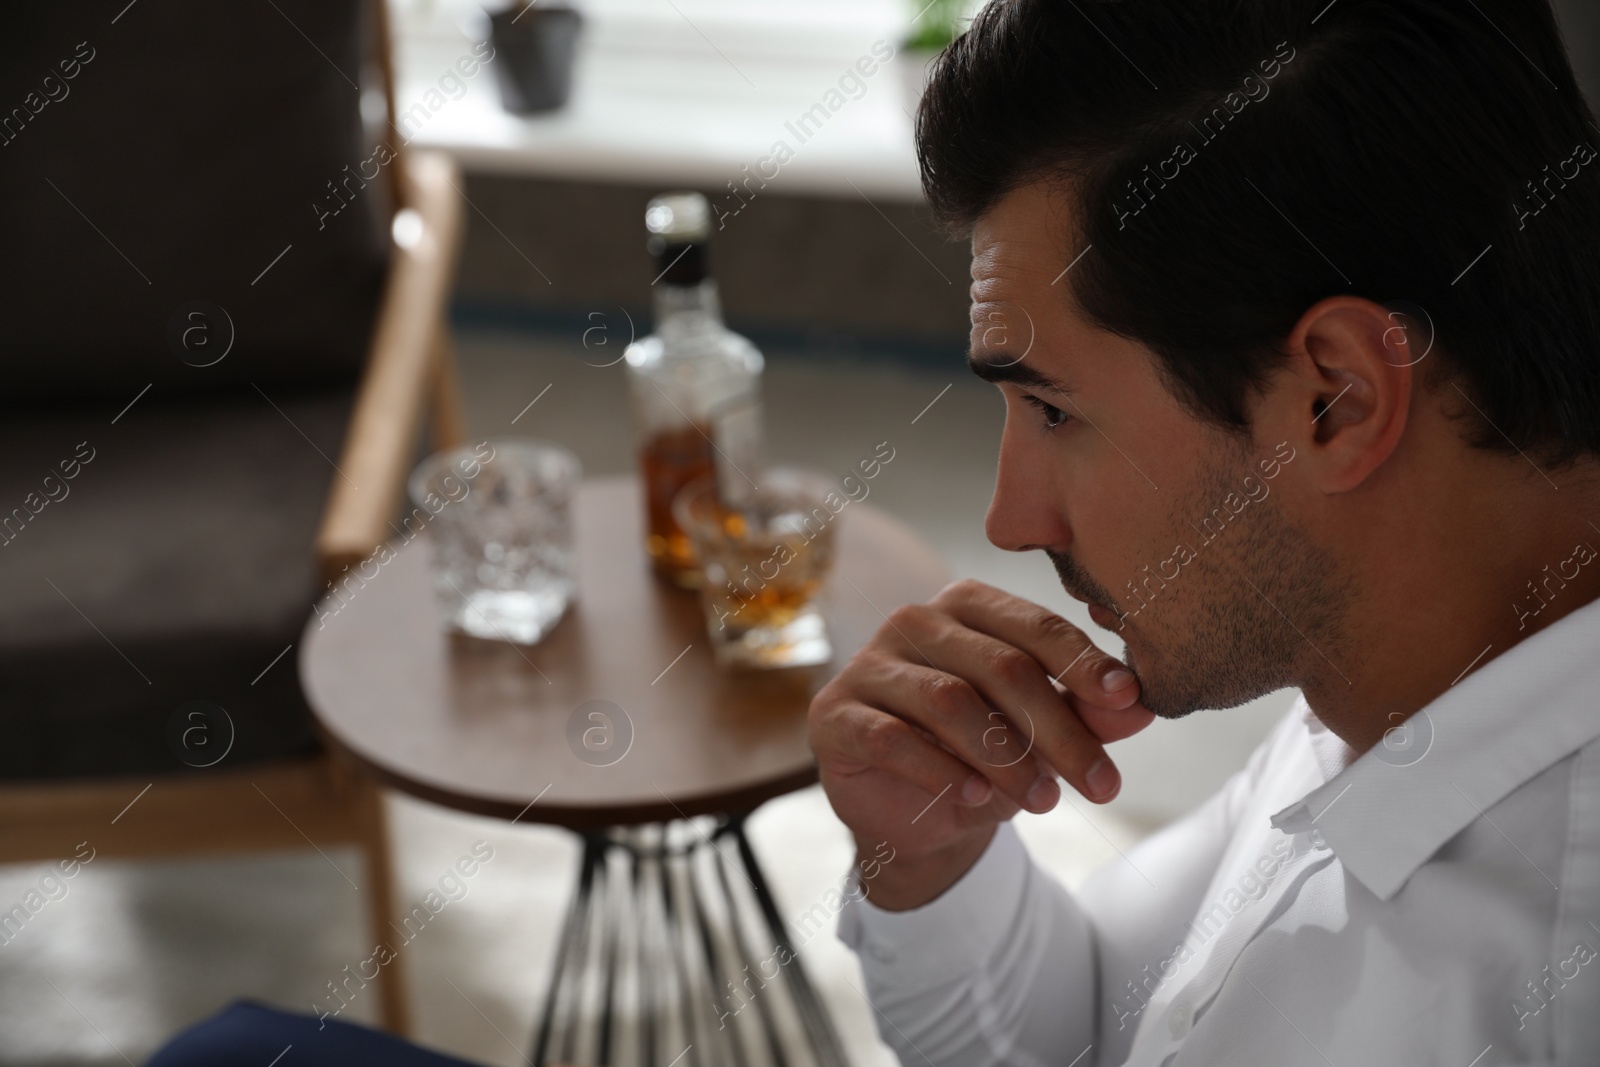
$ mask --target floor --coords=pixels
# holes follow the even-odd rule
[[[242,995],[306,1012],[343,968],[365,957],[359,857],[346,849],[161,863],[94,862],[0,952],[0,1066],[139,1064],[167,1035]],[[896,456],[872,485],[871,501],[907,521],[943,553],[955,575],[976,577],[1047,605],[1120,650],[1059,587],[1046,559],[998,552],[982,536],[1001,419],[999,395],[957,366],[930,372],[879,362],[824,362],[796,353],[773,353],[766,374],[770,455],[841,473],[886,440]],[[482,839],[495,856],[409,948],[415,1036],[423,1043],[488,1065],[525,1063],[546,966],[578,851],[560,832],[464,816],[403,797],[391,800],[398,837],[398,891],[403,902],[420,901],[447,868]],[[1019,817],[1019,827],[1036,859],[1070,886],[1209,794],[1235,769],[1293,696],[1283,692],[1231,710],[1160,724],[1113,749],[1127,781],[1122,796],[1104,809],[1070,798],[1048,815]],[[472,331],[458,337],[472,429],[485,437],[516,434],[559,440],[579,454],[587,474],[624,473],[633,463],[623,367],[613,361],[621,349],[542,335]],[[753,817],[749,831],[785,916],[801,915],[839,883],[852,858],[851,842],[817,788],[772,801]],[[858,1067],[894,1067],[894,1056],[878,1041],[853,958],[835,938],[816,937],[803,955]],[[0,908],[7,908],[39,881],[41,866],[0,866]],[[341,1017],[370,1022],[376,1006],[358,995]]]

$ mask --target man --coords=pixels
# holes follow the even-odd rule
[[[859,954],[882,1035],[907,1065],[1596,1064],[1600,1055],[1600,562],[1600,131],[1578,90],[1547,0],[993,0],[935,66],[916,121],[923,185],[937,214],[973,241],[971,368],[1005,395],[1006,419],[986,533],[1001,549],[1046,552],[1066,589],[1127,646],[1121,663],[1047,610],[970,580],[897,612],[811,705],[811,735],[827,794],[861,850],[839,934]],[[1074,898],[1031,862],[1008,820],[1019,810],[1050,811],[1061,779],[1095,803],[1115,797],[1121,779],[1104,746],[1162,719],[1233,705],[1293,685],[1303,698],[1216,798],[1099,872]]]

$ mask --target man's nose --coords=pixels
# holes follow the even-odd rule
[[[1009,551],[1027,551],[1044,548],[1067,552],[1071,542],[1070,531],[1059,513],[1058,487],[1054,484],[1053,473],[1041,451],[1017,440],[1017,430],[1008,418],[998,462],[995,489],[985,520],[985,532],[992,544]]]

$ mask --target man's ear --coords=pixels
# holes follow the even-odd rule
[[[1339,296],[1322,300],[1303,313],[1285,344],[1289,359],[1271,388],[1272,424],[1279,426],[1277,437],[1286,437],[1309,457],[1316,487],[1327,494],[1354,490],[1393,453],[1407,425],[1419,347],[1429,341],[1416,335],[1412,320],[1362,298]]]

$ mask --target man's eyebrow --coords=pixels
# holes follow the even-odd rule
[[[1009,354],[975,349],[968,353],[967,361],[969,370],[983,380],[996,384],[1008,382],[1027,387],[1052,391],[1063,396],[1072,395],[1073,389],[1064,382],[1023,362]]]

